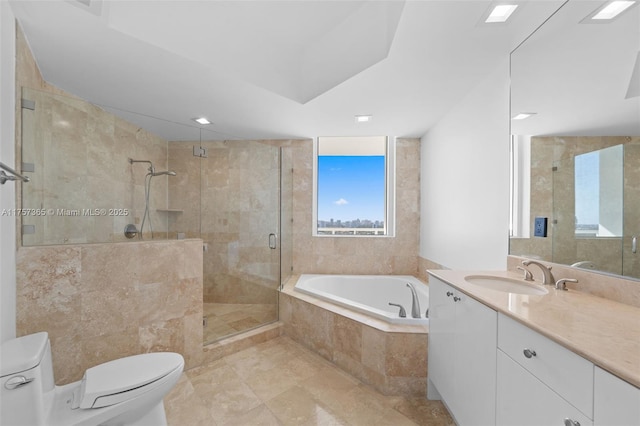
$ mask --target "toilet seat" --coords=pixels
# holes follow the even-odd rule
[[[162,378],[179,368],[181,370],[185,362],[180,354],[165,352],[136,355],[115,360],[87,369],[82,380],[79,396],[80,397],[79,408],[85,409],[105,407],[123,402],[149,391],[163,382]]]

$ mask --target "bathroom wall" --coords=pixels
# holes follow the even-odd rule
[[[488,77],[459,103],[422,138],[421,167],[421,190],[420,257],[434,263],[457,269],[505,269],[508,251],[509,201],[509,65],[507,57]]]
[[[411,138],[401,138],[396,140],[396,236],[391,238],[367,237],[312,237],[312,215],[313,155],[311,141],[293,147],[292,151],[294,168],[293,175],[294,194],[293,203],[293,273],[396,274],[416,274],[418,266],[417,258],[420,222],[420,140]]]
[[[21,247],[19,239],[10,242],[14,250],[18,247],[16,263],[6,266],[16,272],[16,292],[15,311],[18,336],[41,331],[49,332],[52,345],[54,368],[58,385],[80,379],[85,369],[95,364],[136,353],[168,350],[183,353],[188,368],[199,364],[203,358],[202,339],[202,240],[133,241],[99,244],[79,244]],[[16,99],[20,99],[22,86],[69,98],[73,97],[49,85],[42,79],[22,33],[18,30],[16,48]],[[16,164],[20,164],[20,107],[16,104]],[[113,135],[135,135],[138,129],[121,121],[115,127],[127,130]],[[122,156],[122,167],[133,167],[127,163],[127,152],[107,153],[108,157]],[[106,140],[103,148],[121,149],[120,142]],[[135,148],[134,154],[142,155],[135,141],[131,141]],[[140,176],[144,177],[146,165],[134,165],[141,167]],[[163,164],[155,164],[166,168],[166,143]],[[5,307],[3,282],[3,324]],[[135,194],[143,200],[143,195],[139,191]],[[156,144],[150,143],[152,150],[157,148]]]
[[[14,165],[15,151],[14,141],[15,135],[15,35],[15,19],[8,2],[2,1],[0,5],[0,147],[0,161],[9,166]],[[0,342],[13,338],[15,334],[15,249],[16,222],[14,217],[7,215],[0,215],[0,280]],[[0,196],[0,210],[15,208],[16,187],[20,184],[11,182],[1,185]]]
[[[80,379],[86,368],[117,358],[146,352],[173,351],[184,355],[187,369],[200,364],[202,357],[202,240],[189,240],[70,245],[19,248],[17,256],[17,335],[24,335],[47,330],[51,341],[56,382],[62,384]]]
[[[43,216],[24,216],[21,224],[35,226],[35,233],[23,235],[23,245],[34,245],[125,241],[124,228],[128,223],[135,223],[139,230],[145,207],[145,176],[148,172],[149,163],[129,163],[128,158],[152,161],[157,170],[167,170],[167,145],[166,141],[87,102],[76,98],[24,87],[21,98],[34,102],[35,109],[24,108],[21,113],[22,129],[21,152],[23,162],[33,164],[35,171],[26,173],[32,181],[23,187],[23,208],[50,209],[56,213]],[[166,238],[167,224],[166,214],[156,212],[157,208],[167,208],[167,176],[153,177],[150,193],[150,216],[155,238]],[[73,214],[102,208],[105,213],[92,216]],[[151,238],[149,222],[147,218],[144,229],[145,238]],[[73,212],[66,215],[62,211]]]

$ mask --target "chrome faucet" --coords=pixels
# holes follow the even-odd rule
[[[533,281],[533,276],[531,271],[525,267],[523,266],[517,266],[516,269],[519,270],[523,271],[524,275],[523,279],[526,281]]]
[[[569,282],[574,283],[578,283],[578,279],[562,278],[564,279],[560,279],[556,282],[555,287],[558,290],[564,290],[564,291],[568,290],[566,286],[566,283]]]
[[[412,293],[412,317],[415,318],[421,318],[419,301],[418,298],[416,291],[414,287],[411,283],[407,283],[406,286],[409,287]]]
[[[395,303],[390,302],[388,303],[390,306],[394,306],[399,308],[399,317],[404,318],[406,317],[406,312],[403,306],[399,304],[395,304]]]
[[[551,271],[551,267],[547,267],[547,266],[539,262],[532,260],[526,260],[521,262],[524,266],[528,266],[532,264],[537,266],[541,269],[542,273],[542,284],[547,284],[551,285],[555,284],[555,280]]]

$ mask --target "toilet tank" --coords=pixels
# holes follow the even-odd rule
[[[0,348],[0,425],[27,425],[31,426],[44,425],[46,417],[51,407],[55,390],[50,343],[46,332],[41,332],[13,339],[3,342]]]

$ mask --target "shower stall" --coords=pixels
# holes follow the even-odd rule
[[[281,282],[291,272],[291,210],[292,200],[291,155],[287,147],[264,141],[200,141],[195,142],[170,142],[169,147],[169,168],[176,171],[177,179],[169,181],[169,206],[184,206],[182,211],[169,216],[169,236],[184,233],[187,237],[196,236],[203,239],[203,311],[204,343],[210,343],[278,320],[278,292]]]
[[[219,141],[220,135],[192,126],[193,138],[189,141],[166,141],[101,108],[77,98],[25,88],[22,93],[21,168],[32,180],[23,186],[19,204],[22,208],[47,214],[25,216],[21,221],[22,245],[27,246],[167,240],[187,238],[203,238],[203,343],[209,343],[278,320],[278,289],[291,273],[292,141]],[[177,124],[164,122],[168,127]]]

